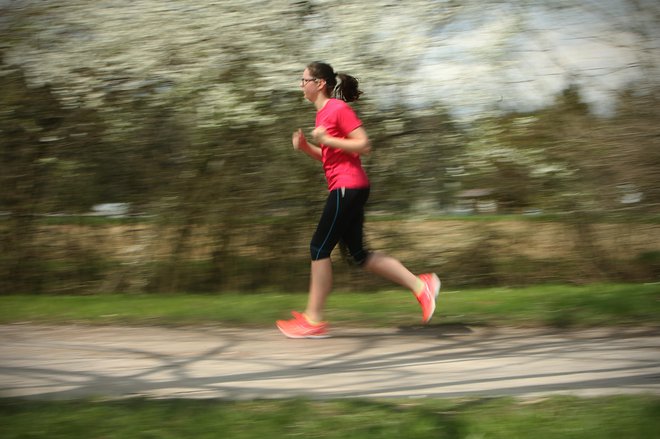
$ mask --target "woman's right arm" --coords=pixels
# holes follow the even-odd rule
[[[319,161],[322,161],[322,153],[321,148],[315,145],[308,142],[303,134],[302,129],[298,129],[292,136],[292,143],[295,150],[299,150],[305,153],[312,158]]]

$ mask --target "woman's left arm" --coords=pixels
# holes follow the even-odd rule
[[[350,132],[346,138],[333,137],[327,134],[325,127],[319,126],[313,130],[312,134],[314,139],[317,144],[323,144],[327,146],[362,155],[363,154],[368,154],[371,150],[371,145],[367,134],[363,127],[359,127]]]

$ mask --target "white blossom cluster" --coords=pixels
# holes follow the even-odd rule
[[[245,121],[249,114],[267,124],[270,116],[256,113],[256,105],[244,102],[246,88],[264,100],[275,90],[295,90],[304,64],[317,59],[329,62],[338,70],[356,75],[381,109],[403,104],[415,111],[434,111],[440,106],[458,117],[472,117],[492,111],[532,111],[552,104],[556,95],[570,86],[577,87],[584,101],[598,114],[609,115],[616,109],[615,96],[628,88],[640,92],[656,86],[660,71],[660,7],[655,0],[606,0],[599,2],[521,0],[504,2],[488,1],[411,0],[404,2],[373,0],[368,2],[340,0],[235,0],[200,2],[193,0],[97,0],[26,0],[0,2],[4,18],[0,23],[3,31],[4,64],[21,66],[34,84],[53,83],[66,103],[100,107],[109,92],[152,86],[161,93],[206,94],[198,103],[203,125],[219,115]]]

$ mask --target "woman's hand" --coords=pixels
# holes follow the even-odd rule
[[[313,130],[312,134],[315,142],[320,145],[321,144],[334,148],[340,149],[350,153],[363,154],[369,154],[371,150],[371,145],[365,130],[361,126],[348,133],[347,138],[339,138],[329,135],[325,127],[319,126]]]
[[[327,132],[326,128],[322,126],[318,126],[312,131],[312,135],[315,142],[318,145],[327,143],[325,141],[327,136]]]
[[[315,160],[322,161],[322,154],[321,149],[317,146],[313,144],[308,142],[302,130],[303,129],[299,129],[293,133],[292,138],[292,142],[294,150],[302,151]]]
[[[296,150],[301,150],[305,151],[308,147],[306,139],[302,129],[298,129],[298,130],[294,132],[292,136],[292,140],[293,148]]]

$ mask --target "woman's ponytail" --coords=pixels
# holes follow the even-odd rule
[[[337,76],[340,81],[338,85],[335,88],[333,92],[336,98],[343,100],[346,102],[352,102],[358,100],[360,96],[363,92],[359,88],[358,80],[354,77],[350,75],[343,73],[338,73]]]
[[[363,91],[359,90],[358,81],[355,77],[344,73],[335,73],[333,69],[329,64],[317,61],[310,64],[307,67],[314,78],[323,79],[326,83],[326,91],[329,96],[348,102],[352,102],[358,100]]]

